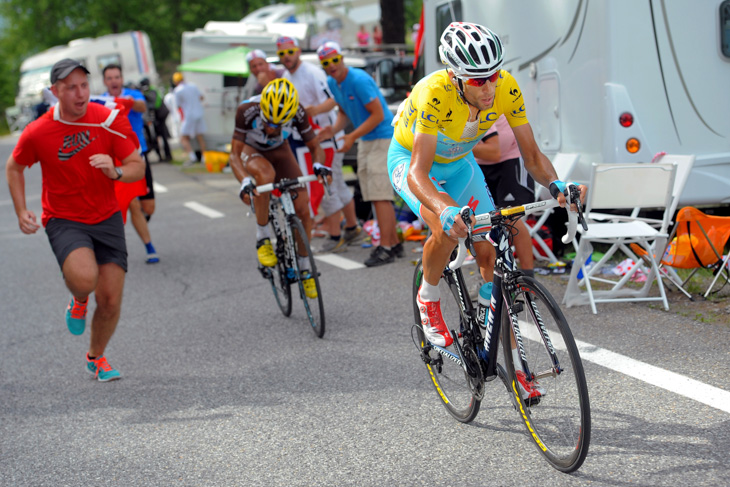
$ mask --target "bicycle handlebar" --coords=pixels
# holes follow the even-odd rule
[[[276,189],[282,190],[305,183],[315,181],[317,180],[317,176],[313,175],[307,175],[292,179],[283,179],[276,183],[270,183],[258,186],[256,186],[256,190],[259,194],[272,191]]]
[[[493,222],[500,224],[505,220],[514,219],[540,211],[557,207],[560,203],[555,199],[535,202],[519,206],[500,209],[475,216],[475,223],[483,223],[487,226],[491,226]],[[583,216],[580,200],[580,194],[577,186],[572,183],[568,183],[566,193],[566,207],[568,211],[567,233],[561,239],[566,245],[574,239],[577,229],[578,222],[580,222],[584,230],[588,229],[587,225]],[[457,258],[449,263],[449,269],[454,270],[462,266],[467,254],[467,240],[471,248],[472,228],[471,219],[472,209],[466,206],[461,209],[460,214],[468,229],[468,237],[459,239]],[[571,211],[571,204],[576,204],[577,211]]]

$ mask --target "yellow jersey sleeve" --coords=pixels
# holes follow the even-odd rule
[[[509,72],[502,70],[500,79],[495,94],[495,106],[492,108],[496,109],[497,115],[504,114],[510,126],[515,127],[529,123],[521,90],[513,76]]]

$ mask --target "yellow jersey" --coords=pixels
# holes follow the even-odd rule
[[[437,135],[438,140],[434,161],[440,163],[447,163],[459,160],[471,151],[502,113],[512,128],[528,123],[522,94],[516,81],[507,71],[501,70],[496,86],[493,107],[479,112],[478,127],[467,127],[469,108],[452,83],[446,69],[442,69],[425,77],[416,84],[400,113],[395,129],[394,138],[405,148],[412,151],[415,132]]]

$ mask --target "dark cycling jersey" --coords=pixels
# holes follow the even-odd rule
[[[300,104],[295,115],[292,119],[281,126],[281,133],[269,137],[264,130],[266,122],[261,113],[260,104],[261,96],[255,96],[240,104],[235,117],[235,128],[232,139],[238,140],[260,151],[267,151],[281,146],[296,128],[305,143],[316,137],[305,112]]]

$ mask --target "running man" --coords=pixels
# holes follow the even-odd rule
[[[135,136],[126,117],[116,115],[100,104],[89,103],[90,93],[87,69],[77,61],[63,58],[51,68],[51,91],[59,100],[57,105],[26,127],[6,165],[6,176],[21,232],[32,235],[40,228],[35,213],[26,207],[24,170],[39,161],[42,169],[42,222],[66,284],[72,295],[65,314],[67,328],[74,335],[81,335],[85,329],[88,298],[93,291],[96,301],[96,308],[91,322],[90,343],[86,357],[86,369],[100,381],[118,380],[122,375],[108,364],[104,352],[116,328],[120,315],[127,260],[125,235],[121,212],[114,190],[114,181],[133,182],[144,178],[145,166],[136,146]],[[115,166],[114,158],[121,160],[121,166]]]

